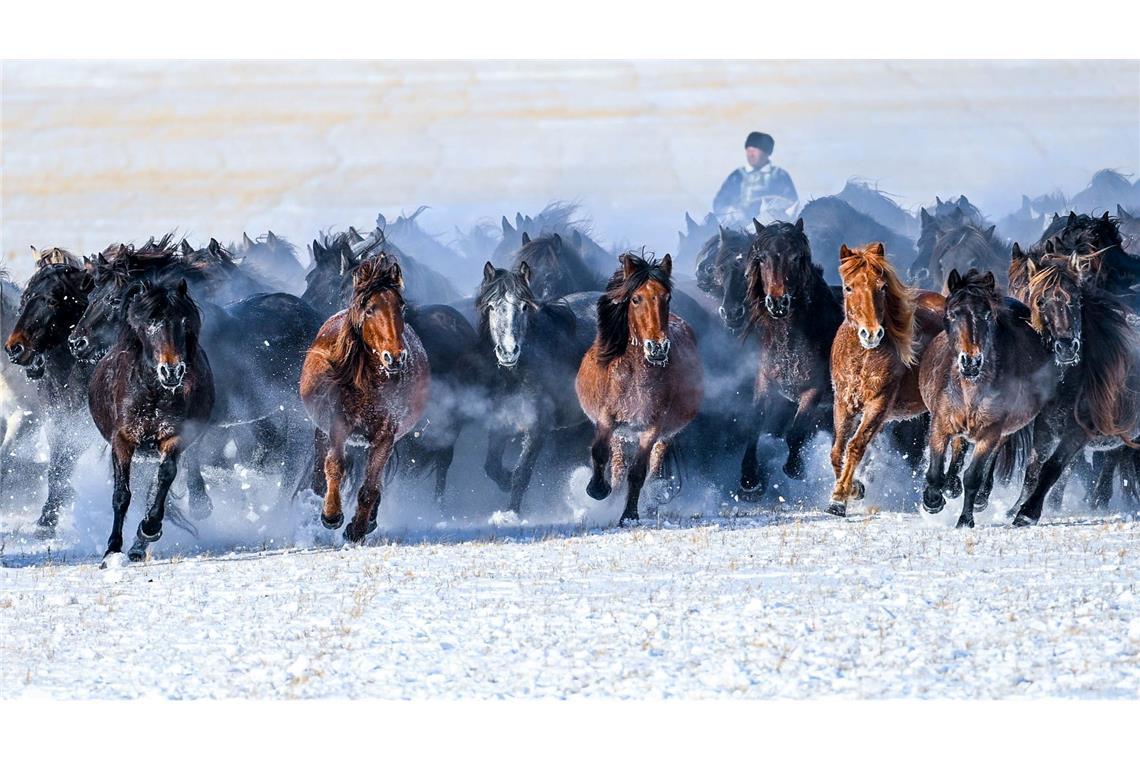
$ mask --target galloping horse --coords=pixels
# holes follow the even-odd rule
[[[612,437],[636,437],[637,448],[628,476],[629,491],[620,522],[639,520],[638,499],[648,471],[659,476],[670,441],[698,414],[702,396],[702,370],[694,335],[684,319],[670,313],[672,259],[667,253],[660,262],[628,253],[620,258],[621,264],[597,303],[597,336],[581,362],[575,386],[582,409],[595,425],[595,436],[591,447],[592,475],[586,491],[593,499],[605,499],[612,490],[604,475],[608,465],[615,477],[622,463],[621,446],[612,446]]]
[[[130,561],[143,560],[147,545],[160,539],[168,492],[176,476],[179,457],[206,429],[214,401],[213,375],[205,352],[199,347],[200,315],[183,279],[176,284],[145,283],[127,309],[127,320],[114,349],[97,363],[88,394],[90,412],[98,430],[111,446],[114,478],[113,523],[104,558],[104,566],[111,565],[122,550],[122,531],[131,498],[130,471],[135,451],[157,451],[160,463],[148,495],[146,512],[137,529],[136,539],[128,553]]]
[[[487,388],[493,412],[486,421],[491,431],[485,466],[486,473],[501,489],[510,493],[509,509],[518,513],[540,451],[552,431],[587,422],[577,404],[572,379],[593,339],[595,321],[577,318],[566,304],[539,302],[530,289],[531,270],[524,261],[515,272],[496,268],[488,260],[477,300],[479,344],[488,361],[480,365],[490,368],[481,384]],[[510,436],[522,433],[522,450],[517,463],[508,473],[503,467],[503,452]]]
[[[415,331],[405,324],[400,264],[382,255],[359,264],[353,275],[353,289],[348,308],[332,316],[322,327],[306,357],[300,381],[300,395],[317,429],[315,440],[314,483],[319,479],[316,470],[323,466],[327,490],[320,520],[330,530],[343,524],[340,489],[344,468],[346,443],[358,441],[368,446],[367,462],[354,517],[344,531],[345,540],[359,544],[376,527],[383,471],[396,441],[411,431],[426,406],[430,374],[426,353]]]
[[[843,317],[842,307],[823,278],[822,269],[813,263],[802,219],[794,224],[775,222],[765,227],[757,222],[758,235],[753,242],[747,267],[747,302],[750,314],[748,331],[757,333],[760,345],[759,360],[755,378],[753,411],[747,429],[751,434],[742,460],[740,486],[747,493],[761,493],[766,486],[767,474],[757,458],[757,438],[764,428],[783,434],[789,453],[783,469],[790,478],[803,478],[802,448],[812,433],[823,425],[832,399],[829,360],[832,342]]]
[[[965,452],[965,441],[974,445],[972,459],[964,477],[965,498],[957,527],[974,527],[973,512],[984,510],[993,484],[994,467],[1003,444],[1013,435],[1016,448],[1007,459],[1016,463],[1029,442],[1018,433],[1030,425],[1055,392],[1058,377],[1049,352],[1028,322],[1030,310],[1018,301],[1000,297],[992,274],[970,270],[964,277],[954,270],[950,271],[943,332],[936,336],[922,357],[919,374],[922,399],[931,413],[929,460],[922,505],[929,514],[942,511],[946,495],[957,496],[963,485],[957,477]],[[950,471],[946,472],[945,450],[954,442]]]
[[[918,388],[918,365],[924,349],[942,328],[943,296],[929,291],[909,292],[888,261],[882,243],[874,243],[857,249],[840,246],[839,269],[843,281],[845,322],[838,329],[831,351],[831,380],[834,390],[834,441],[830,457],[836,479],[827,512],[844,517],[849,498],[862,499],[866,489],[855,475],[868,447],[885,421],[910,419],[927,411]]]
[[[745,302],[747,287],[747,260],[750,254],[750,248],[757,235],[720,226],[718,233],[703,244],[696,258],[696,268],[697,284],[701,291],[719,300],[718,313],[726,328],[734,333],[743,328],[747,320],[747,310]]]
[[[45,538],[54,535],[61,507],[72,501],[75,494],[69,482],[76,458],[82,451],[81,434],[87,427],[85,408],[87,385],[91,376],[91,366],[78,363],[67,349],[67,338],[87,306],[89,293],[93,284],[90,274],[69,259],[56,263],[43,263],[31,277],[21,297],[19,313],[5,346],[10,362],[24,368],[27,379],[33,383],[41,407],[48,413],[47,429],[50,457],[47,473],[48,493],[37,522],[37,533]]]
[[[525,263],[531,271],[532,292],[538,300],[548,302],[575,292],[600,290],[606,279],[592,270],[582,255],[580,233],[573,233],[574,237],[568,240],[558,233],[546,234],[532,238],[524,231],[521,236],[521,246],[510,258],[510,267],[517,269]]]
[[[1039,264],[1029,259],[1027,264],[1032,325],[1048,344],[1061,373],[1057,394],[1038,416],[1034,428],[1034,443],[1014,525],[1020,527],[1038,523],[1045,498],[1073,457],[1086,445],[1095,450],[1113,450],[1123,445],[1135,449],[1140,431],[1140,337],[1128,321],[1127,311],[1118,300],[1081,275],[1080,254],[1069,257],[1047,256]]]
[[[1008,248],[995,234],[995,225],[985,226],[977,215],[967,212],[960,204],[947,213],[931,216],[924,209],[921,213],[922,232],[918,241],[918,257],[910,270],[913,280],[923,287],[942,288],[951,269],[965,270],[975,268],[980,271],[995,270],[1001,272],[1008,258]]]

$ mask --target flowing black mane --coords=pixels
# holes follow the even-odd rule
[[[651,280],[656,281],[671,292],[672,284],[670,276],[655,257],[646,258],[628,251],[622,258],[632,269],[627,278],[624,265],[617,269],[609,281],[602,296],[597,301],[599,360],[602,364],[607,364],[625,354],[629,343],[629,327],[628,316],[630,300],[633,294]]]

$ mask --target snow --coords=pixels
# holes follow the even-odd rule
[[[954,531],[909,512],[876,512],[838,521],[816,511],[765,508],[737,518],[663,519],[631,529],[573,527],[491,529],[469,541],[446,530],[374,537],[357,549],[318,548],[163,557],[112,572],[86,557],[5,554],[0,576],[0,692],[6,696],[103,697],[701,697],[1140,697],[1140,619],[1137,615],[1140,525],[1128,516],[1069,516],[1046,521],[1035,529],[984,528],[971,532]]]

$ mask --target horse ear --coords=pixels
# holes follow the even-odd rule
[[[685,212],[685,220],[687,232],[690,234],[699,227],[699,226],[691,216],[688,212]]]
[[[989,289],[993,289],[996,287],[996,283],[994,275],[992,271],[987,271],[983,277],[982,282],[983,286]]]
[[[665,255],[660,263],[660,266],[665,273],[667,277],[671,277],[672,267],[672,263],[671,254],[665,254]]]
[[[89,293],[93,291],[95,284],[89,269],[85,269],[80,284],[80,290],[84,293]]]
[[[1045,253],[1050,254],[1055,254],[1055,247],[1051,239],[1046,241],[1044,248]]]
[[[940,198],[940,197],[936,195],[936,204],[940,207],[943,203]]]
[[[1026,261],[1027,269],[1027,273],[1030,279],[1034,277],[1037,271],[1038,267],[1037,263],[1032,256],[1028,256]]]
[[[635,269],[632,256],[629,253],[621,255],[620,260],[622,265],[623,277],[627,279],[634,273]]]
[[[386,218],[381,211],[380,213],[377,214],[376,223],[376,227],[380,229],[386,229],[387,223]]]
[[[242,239],[243,246],[248,248],[254,246],[254,241],[250,239],[247,233],[243,231]]]
[[[554,251],[560,251],[562,247],[562,238],[558,233],[554,233],[551,238],[551,243]]]
[[[271,245],[275,245],[278,243],[278,239],[271,230],[267,230],[266,240],[267,244]]]
[[[531,239],[528,233],[524,231],[522,234],[521,239],[522,245],[526,245],[530,243]]]
[[[1012,245],[1011,250],[1011,260],[1016,261],[1026,257],[1016,240]]]
[[[971,205],[965,195],[961,195],[959,199],[958,204],[959,208],[967,209]]]
[[[796,231],[802,233],[804,229],[804,222],[802,216],[796,220],[794,227],[795,226]]]
[[[1077,216],[1075,210],[1071,210],[1067,221],[1070,225],[1077,221]]]
[[[531,279],[531,268],[527,262],[523,261],[520,265],[519,270],[519,274],[525,284],[530,285]]]
[[[839,256],[840,262],[852,255],[852,251],[844,244],[841,244],[839,251]]]
[[[517,229],[522,229],[525,223],[524,217],[520,212],[516,212],[515,225]]]
[[[193,247],[189,244],[187,240],[183,239],[180,244],[179,248],[181,253],[184,255],[190,255],[194,253]]]
[[[217,240],[212,237],[209,242],[208,249],[210,253],[216,255],[220,253],[221,247]]]
[[[572,243],[574,247],[580,250],[583,244],[582,236],[578,230],[574,230],[572,236]]]
[[[401,266],[397,260],[392,259],[392,268],[393,276],[399,288],[403,291],[404,285],[404,280]]]
[[[496,274],[496,269],[491,261],[487,261],[484,266],[483,271],[483,277],[484,283],[488,283],[494,279]]]
[[[920,209],[920,220],[923,227],[927,226],[933,222],[933,218],[927,211],[924,207]]]
[[[870,252],[881,257],[885,257],[885,248],[882,242],[876,242],[870,245]]]
[[[756,230],[756,234],[760,234],[765,228],[763,224],[759,222],[759,220],[753,217],[753,223]]]
[[[1027,209],[1031,208],[1031,200],[1027,195],[1023,194],[1022,197],[1022,209]]]
[[[996,229],[996,225],[991,225],[984,233],[987,238],[991,240],[993,239],[993,236]]]
[[[1109,222],[1110,220],[1110,215],[1108,211],[1106,210],[1103,215],[1102,217],[1102,221]]]
[[[1117,217],[1122,220],[1130,220],[1131,216],[1122,206],[1122,205],[1118,203],[1117,210]]]
[[[1054,212],[1053,218],[1052,221],[1057,221],[1061,218],[1058,212]]]
[[[501,220],[502,231],[504,236],[508,235],[512,235],[515,231],[511,226],[505,215],[504,215]]]
[[[953,268],[949,274],[947,282],[948,291],[952,293],[958,290],[962,284],[962,278],[957,269]]]

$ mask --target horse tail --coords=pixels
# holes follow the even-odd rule
[[[999,448],[995,465],[995,475],[1000,478],[1003,483],[1010,483],[1015,473],[1023,471],[1033,444],[1033,434],[1032,425],[1026,425],[1006,439]]]
[[[180,528],[190,534],[195,539],[199,538],[199,533],[195,525],[189,519],[179,506],[169,501],[165,508],[166,516],[173,525]]]

